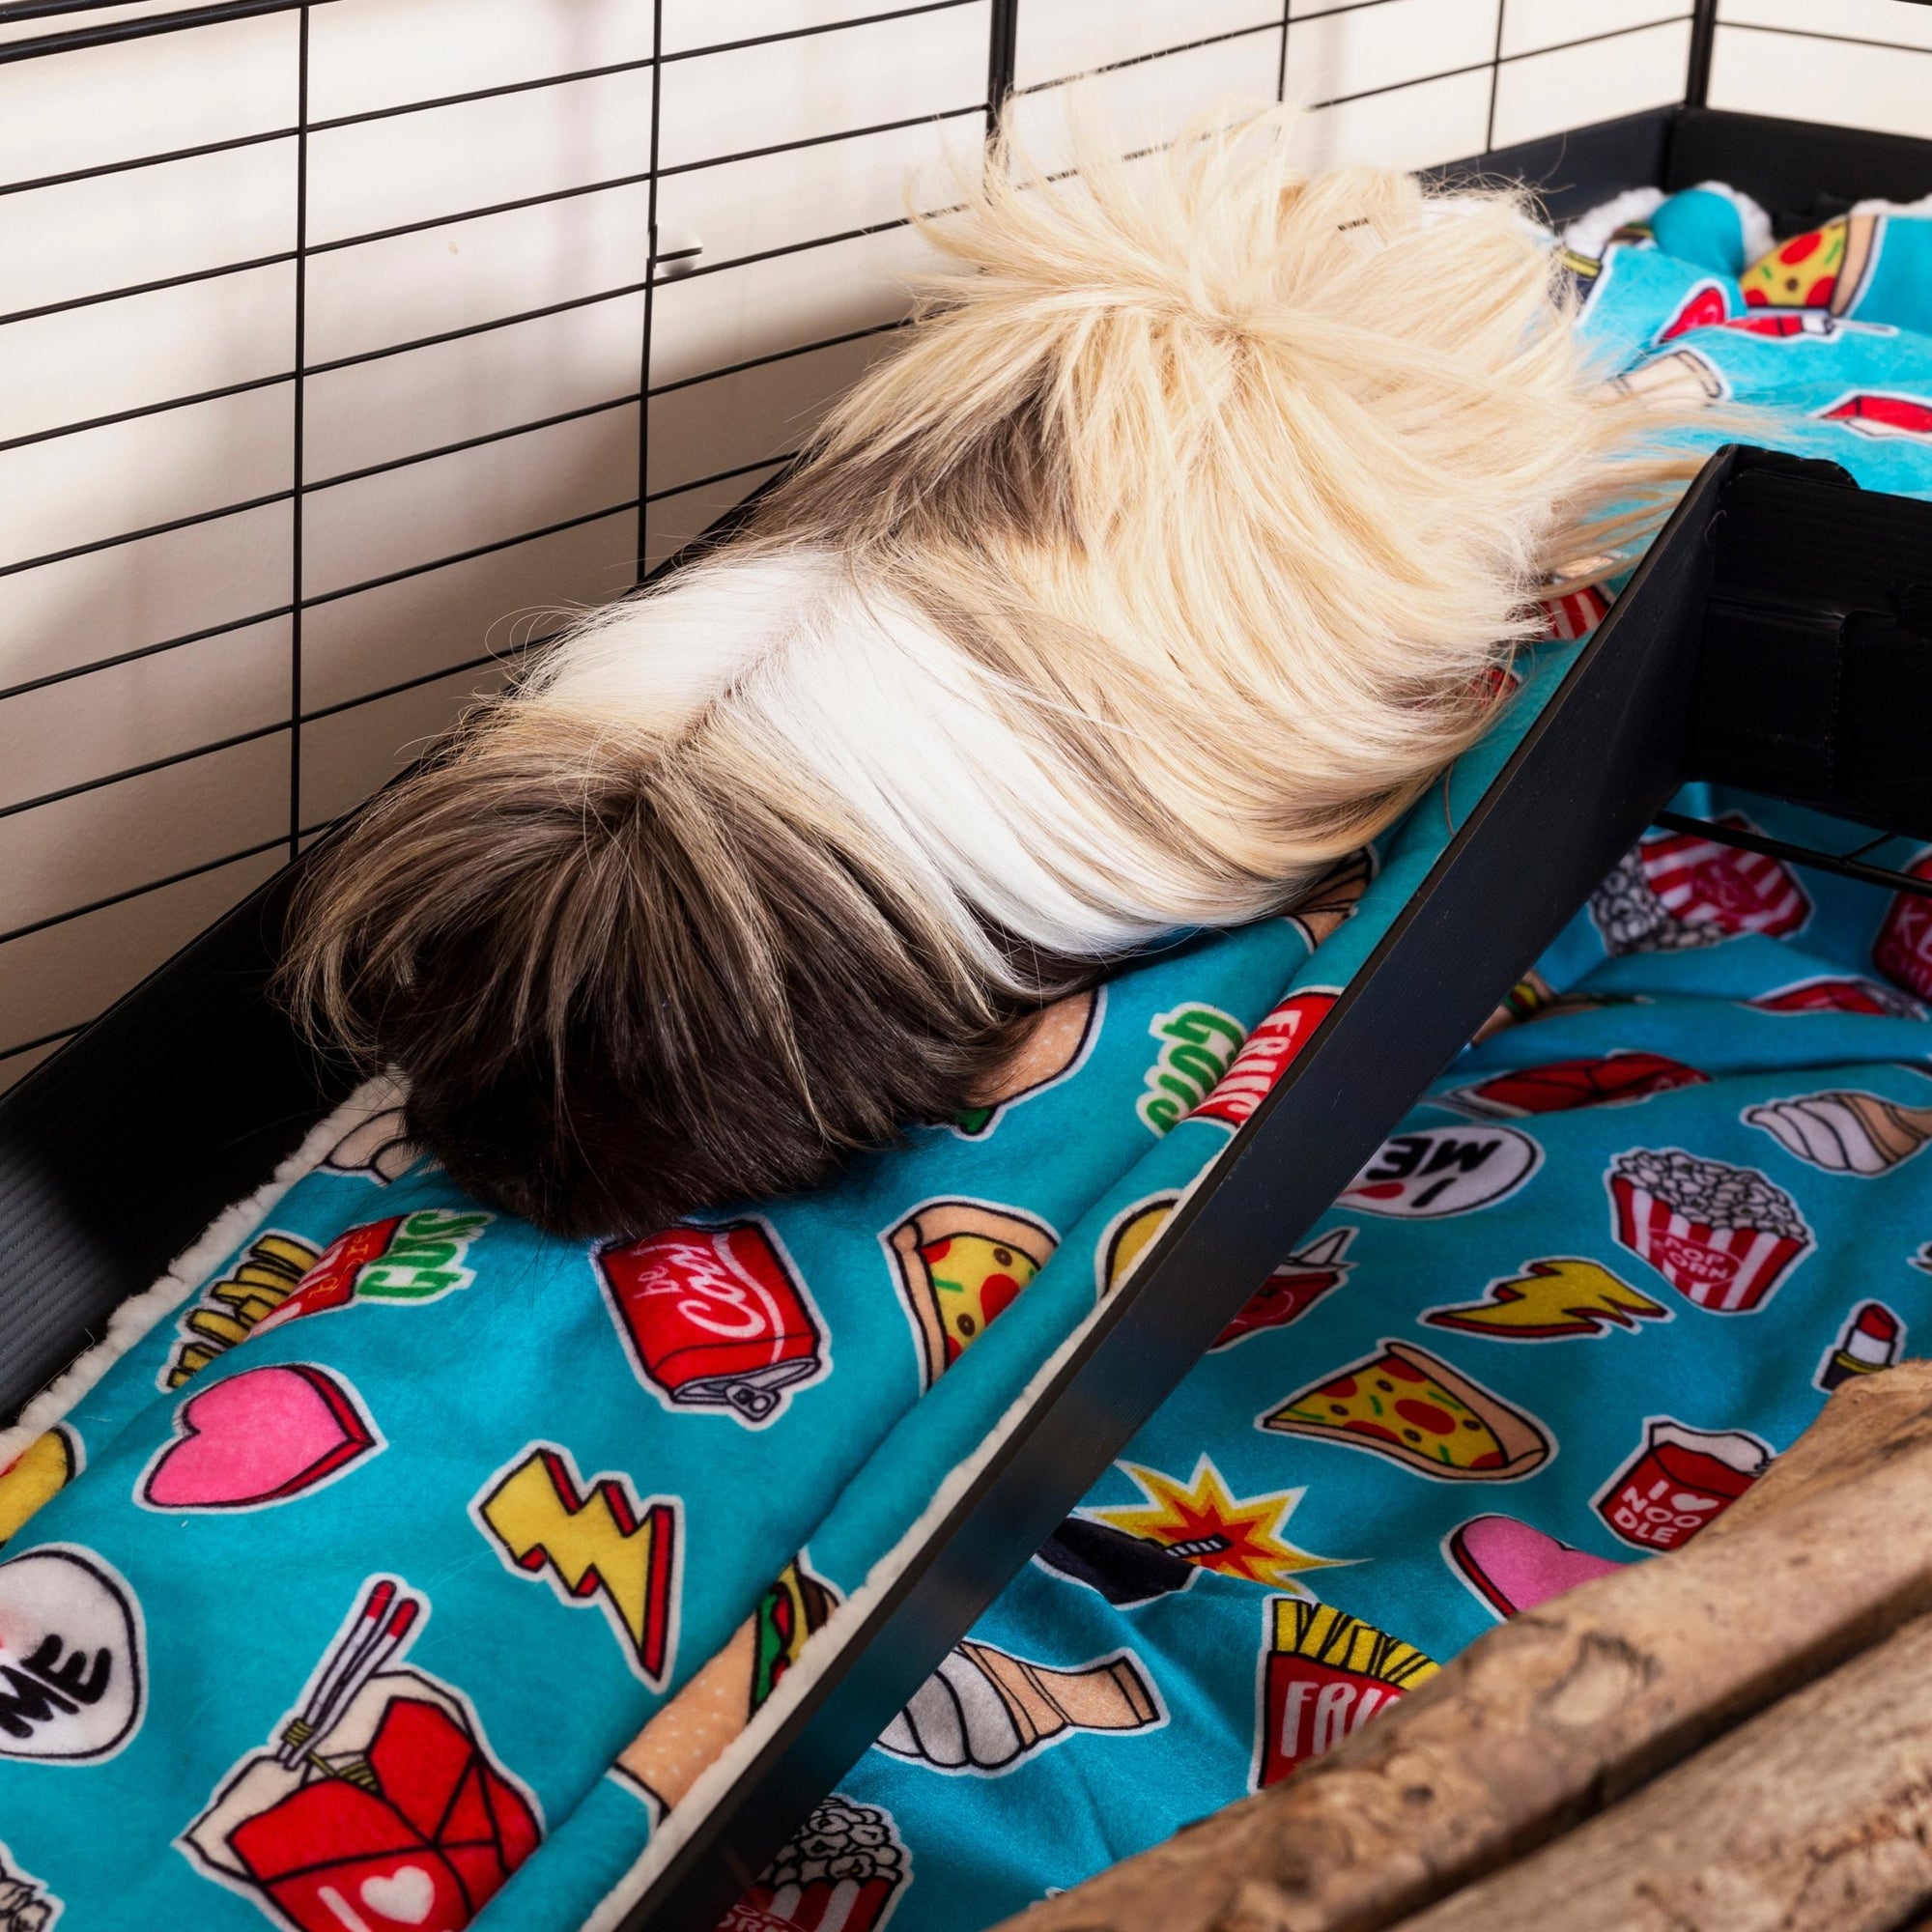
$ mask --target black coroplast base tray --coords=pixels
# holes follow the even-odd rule
[[[1104,1468],[1683,781],[1701,775],[1932,837],[1932,774],[1917,749],[1932,741],[1932,505],[1860,492],[1834,468],[1728,450],[1713,459],[1592,643],[1326,1022],[1047,1392],[730,1793],[700,1824],[627,1924],[707,1929]],[[259,1185],[348,1088],[348,1075],[304,1049],[265,994],[298,866],[267,885],[0,1100],[0,1420],[10,1416],[97,1337],[116,1304],[147,1285],[223,1208]],[[1674,108],[1582,129],[1479,164],[1538,182],[1561,216],[1637,184],[1733,180],[1796,227],[1868,194],[1906,200],[1932,189],[1932,144]]]

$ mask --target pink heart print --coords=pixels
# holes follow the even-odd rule
[[[139,1493],[141,1501],[160,1510],[249,1508],[287,1500],[323,1484],[382,1445],[377,1433],[349,1385],[318,1366],[299,1364],[265,1366],[227,1378],[188,1399],[176,1413],[177,1438],[152,1462]]]
[[[1453,1532],[1447,1545],[1449,1555],[1471,1586],[1505,1618],[1548,1601],[1582,1583],[1620,1568],[1620,1564],[1560,1542],[1524,1522],[1498,1514],[1472,1519]]]

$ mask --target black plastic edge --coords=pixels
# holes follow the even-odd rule
[[[277,873],[0,1098],[0,1419],[8,1420],[101,1333],[117,1305],[154,1281],[223,1210],[260,1186],[354,1082],[345,1068],[329,1066],[308,1051],[266,995],[298,867]]]
[[[650,1892],[622,1921],[624,1932],[707,1932],[1097,1477],[1294,1242],[1348,1184],[1428,1083],[1460,1049],[1681,781],[1685,770],[1692,681],[1711,564],[1707,536],[1736,453],[1725,449],[1711,459],[1600,631],[1316,1035],[1046,1389],[732,1788],[695,1830]]]
[[[1520,182],[1533,189],[1552,221],[1565,222],[1631,187],[1657,184],[1662,177],[1678,108],[1666,106],[1569,130],[1562,133],[1455,161],[1425,171],[1424,179],[1447,186],[1500,181]]]
[[[1672,192],[1713,179],[1747,192],[1770,213],[1775,232],[1781,236],[1799,232],[1845,212],[1857,201],[1870,197],[1911,202],[1932,191],[1932,142],[1899,135],[1688,105],[1676,113],[1668,152],[1655,181]]]

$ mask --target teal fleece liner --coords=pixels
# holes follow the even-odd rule
[[[740,1759],[939,1513],[932,1505],[1069,1343],[1172,1199],[1198,1182],[1326,994],[1346,985],[1524,732],[1577,650],[1561,639],[1535,650],[1494,732],[1385,839],[1354,914],[1322,940],[1294,918],[1183,940],[1127,965],[1063,1031],[1054,1063],[999,1109],[863,1160],[825,1194],[719,1212],[637,1243],[565,1243],[483,1209],[399,1145],[380,1092],[352,1103],[272,1194],[230,1216],[0,1454],[24,1453],[0,1496],[20,1525],[0,1554],[0,1859],[1,1909],[83,1928],[156,1923],[323,1929],[613,1924],[734,1763],[733,1753],[663,1823],[660,1754],[611,1768],[650,1719],[734,1641],[760,1712]],[[1342,1360],[1321,1336],[1352,1308],[1382,1240],[1457,1241],[1520,1202],[1590,1197],[1598,1251],[1609,1196],[1530,1132],[1537,1151],[1508,1200],[1405,1217],[1365,1207],[1347,1244],[1293,1265],[1346,1279],[1287,1334],[1272,1323],[1207,1359],[1151,1427],[1143,1477],[1110,1474],[1091,1507],[1145,1513],[1210,1492],[1202,1454],[1233,1501],[1308,1491],[1265,1534],[1338,1566],[1245,1578],[1200,1566],[1143,1613],[1037,1567],[1016,1585],[1078,1605],[1071,1623],[1013,1624],[1013,1596],[988,1615],[982,1642],[1036,1671],[980,1659],[1036,1728],[1059,1706],[1133,1720],[1040,1735],[1001,1776],[970,1755],[941,1770],[916,1710],[740,1915],[750,1924],[866,1924],[893,1913],[990,1917],[1127,1847],[1101,1825],[1111,1752],[1150,1826],[1218,1804],[1253,1740],[1260,1619],[1287,1642],[1317,1641],[1271,1600],[1321,1599],[1435,1658],[1476,1633],[1486,1612],[1460,1583],[1425,1585],[1462,1490],[1380,1455],[1254,1425]],[[1699,327],[1691,345],[1733,393],[1812,416],[1850,388],[1932,391],[1932,343],[1848,325],[1814,338]],[[1712,270],[1620,243],[1598,277],[1585,323],[1620,362],[1680,355],[1662,335]],[[967,1861],[949,1900],[946,1847],[984,1838],[983,1819],[947,1838],[919,1793],[995,1804],[1060,1765],[1095,1794],[1073,1839],[1001,1833],[1002,1891]],[[1428,1327],[1419,1346],[1540,1427],[1549,1448],[1484,1493],[1566,1493],[1606,1459],[1535,1389],[1500,1391],[1506,1345]],[[1882,488],[1932,485],[1926,442],[1840,414],[1793,431]],[[1225,1599],[1253,1628],[1179,1675],[1112,1616],[1153,1618],[1186,1657],[1179,1616]],[[1690,1334],[1706,1317],[1622,1249],[1602,1264],[1676,1318],[1631,1318],[1643,1344]],[[1257,1381],[1234,1416],[1160,1435],[1230,1363]],[[1785,1438],[1781,1414],[1745,1421],[1670,1390],[1687,1422]],[[1114,1535],[1160,1545],[1145,1517],[1079,1540],[1104,1578]],[[1879,1012],[1766,1021],[1790,1029],[1913,1025]],[[1556,1350],[1561,1365],[1636,1348],[1619,1329]],[[1802,1297],[1784,1286],[1743,1328],[1768,1333]],[[1250,1705],[1234,1754],[1227,1683],[1244,1674]],[[1436,1111],[1430,1129],[1495,1135],[1468,1114]],[[1905,1057],[1834,1044],[1835,1067]],[[1570,635],[1596,613],[1574,598],[1553,618]],[[1727,960],[1755,937],[1671,963]],[[1826,1273],[1815,1246],[1793,1281]],[[1374,1343],[1413,1326],[1394,1311]],[[1328,1620],[1338,1658],[1357,1639]]]

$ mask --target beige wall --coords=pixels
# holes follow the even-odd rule
[[[650,0],[319,0],[307,9],[305,140],[301,11],[0,63],[0,1085],[17,1076],[273,869],[297,841],[364,796],[564,611],[612,597],[757,482],[886,341],[920,249],[899,220],[906,174],[981,139],[991,0],[663,0],[660,50]],[[1310,158],[1431,163],[1679,98],[1689,0],[1020,0],[1019,118],[1038,144],[1061,138],[1059,81],[1093,67],[1125,133],[1147,139],[1229,94],[1303,99]],[[8,44],[172,11],[165,0],[0,26]],[[700,244],[699,272],[654,287],[644,356],[652,163],[663,249]],[[1932,47],[1932,12],[1867,0],[1860,20],[1907,14]],[[1793,0],[1730,0],[1730,16],[1791,11]],[[1742,72],[1727,30],[1719,75]]]
[[[1906,0],[1720,0],[1710,94],[1713,106],[1796,119],[1860,127],[1932,138],[1932,8]]]

